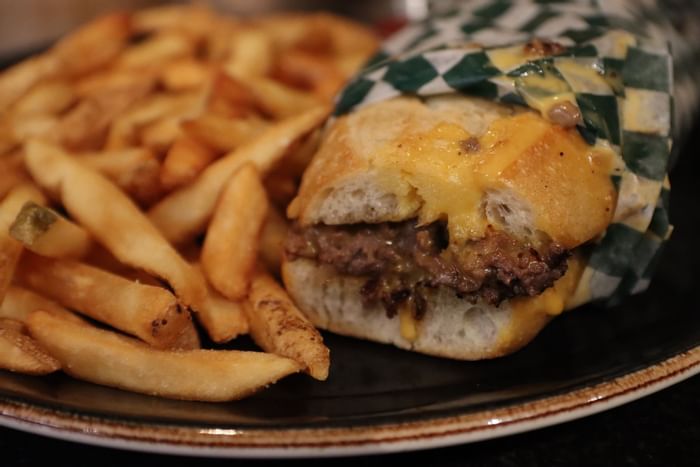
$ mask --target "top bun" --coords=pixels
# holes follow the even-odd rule
[[[535,112],[471,97],[447,95],[422,100],[403,97],[368,105],[331,122],[316,155],[305,173],[299,193],[288,209],[288,215],[303,226],[320,223],[328,225],[391,222],[417,218],[422,224],[447,219],[451,242],[481,237],[488,226],[510,232],[521,238],[544,234],[569,250],[600,235],[607,227],[612,217],[617,195],[609,177],[614,161],[613,153],[589,146],[575,129],[566,129],[547,121]]]

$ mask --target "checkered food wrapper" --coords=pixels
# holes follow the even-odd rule
[[[458,93],[532,107],[548,118],[544,103],[568,101],[577,107],[583,120],[576,129],[589,144],[612,149],[625,163],[612,177],[618,196],[614,219],[600,239],[590,246],[590,256],[571,306],[593,301],[614,305],[627,295],[646,290],[662,249],[672,230],[668,216],[670,187],[667,174],[680,139],[689,131],[698,98],[693,76],[700,58],[688,31],[681,33],[664,12],[663,4],[652,1],[582,1],[489,0],[465,2],[444,1],[433,4],[439,11],[423,21],[405,27],[383,44],[382,49],[358,76],[341,92],[336,105],[336,116],[365,105],[402,95],[427,96]],[[545,53],[526,53],[529,46]]]

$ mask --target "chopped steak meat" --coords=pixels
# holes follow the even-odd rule
[[[410,302],[414,315],[419,319],[425,311],[425,290],[442,286],[452,288],[458,296],[473,301],[480,297],[490,304],[498,305],[501,301],[513,297],[538,295],[566,272],[569,252],[553,241],[543,239],[536,244],[519,240],[505,232],[489,229],[484,237],[458,245],[450,244],[445,223],[437,222],[424,226],[417,226],[415,220],[397,223],[365,224],[334,226],[319,225],[303,228],[295,225],[287,239],[286,251],[291,259],[299,257],[330,265],[340,274],[363,277],[367,279],[362,289],[364,303],[382,302],[391,317],[402,303]]]

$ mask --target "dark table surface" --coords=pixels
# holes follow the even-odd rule
[[[408,465],[473,466],[540,466],[551,465],[574,466],[608,465],[623,466],[654,465],[700,465],[700,375],[645,398],[599,414],[561,425],[494,440],[439,449],[360,458],[354,457],[331,459],[298,459],[284,462],[291,465],[316,466],[343,466]],[[59,465],[112,467],[169,465],[168,467],[271,464],[283,461],[258,461],[177,457],[125,451],[82,445],[38,436],[8,429],[0,428],[0,466],[7,466]]]

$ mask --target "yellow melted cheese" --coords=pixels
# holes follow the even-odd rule
[[[417,320],[413,316],[410,306],[402,306],[399,310],[399,317],[400,333],[403,338],[410,342],[414,342],[418,336],[418,324]]]
[[[520,297],[509,300],[512,311],[511,324],[502,330],[498,340],[516,348],[521,344],[528,341],[531,337],[531,329],[539,329],[538,324],[562,313],[569,305],[569,300],[576,289],[584,270],[583,260],[577,255],[569,259],[567,272],[549,288],[539,295],[534,297]]]
[[[451,242],[482,237],[485,233],[487,222],[481,205],[485,190],[502,187],[501,174],[533,147],[543,140],[553,126],[535,113],[524,113],[495,120],[478,140],[478,149],[470,152],[465,144],[471,135],[459,125],[448,123],[440,123],[427,132],[402,137],[401,142],[393,142],[374,155],[371,162],[374,167],[392,174],[401,173],[400,181],[389,177],[386,183],[407,183],[414,188],[422,203],[418,216],[420,224],[426,224],[442,219],[447,219]],[[583,143],[577,147],[584,152],[589,148]],[[400,188],[392,187],[399,193]]]

